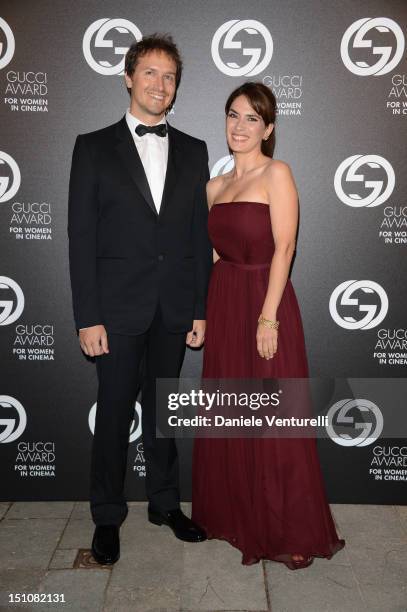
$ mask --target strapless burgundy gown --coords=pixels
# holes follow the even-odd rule
[[[303,555],[306,565],[315,557],[330,557],[344,546],[344,541],[338,538],[325,492],[315,438],[230,438],[226,439],[198,438],[194,442],[192,519],[205,529],[209,538],[224,539],[242,551],[242,564],[252,564],[264,559],[284,562],[291,570],[302,566],[292,561],[291,554]],[[308,370],[301,316],[292,283],[288,279],[277,313],[280,322],[277,354],[267,362],[258,355],[256,345],[257,321],[263,305],[268,285],[270,264],[274,248],[268,204],[253,202],[235,202],[214,204],[209,213],[209,234],[220,259],[214,264],[207,301],[207,324],[205,337],[203,378],[307,378]]]

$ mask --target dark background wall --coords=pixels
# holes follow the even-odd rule
[[[301,306],[312,377],[336,378],[403,378],[407,361],[405,259],[407,240],[406,172],[407,68],[405,47],[407,8],[405,1],[346,0],[337,5],[314,0],[240,2],[142,1],[65,3],[46,0],[36,3],[2,0],[0,15],[0,241],[1,247],[0,270],[0,458],[2,474],[1,499],[87,499],[90,440],[89,414],[96,397],[95,366],[80,353],[73,323],[67,260],[67,190],[71,155],[75,136],[118,121],[130,103],[121,73],[124,53],[134,38],[156,31],[171,32],[182,52],[186,68],[170,123],[208,142],[212,172],[222,171],[230,161],[224,137],[224,103],[229,92],[244,80],[258,80],[273,88],[279,103],[276,156],[291,165],[300,196],[301,222],[292,280]],[[407,462],[405,440],[379,438],[364,446],[357,441],[346,447],[328,438],[320,443],[321,459],[331,502],[402,503],[406,498]],[[131,499],[143,499],[143,455],[136,414],[133,439],[129,448],[128,494]],[[190,441],[180,445],[183,462],[183,498],[190,496]],[[188,351],[183,375],[199,376],[201,352]],[[335,401],[353,397],[348,386],[335,385]],[[362,420],[371,418],[356,406],[350,414]],[[385,458],[376,474],[378,456]]]

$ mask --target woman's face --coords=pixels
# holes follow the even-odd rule
[[[253,109],[245,95],[239,95],[232,103],[226,118],[226,135],[229,148],[235,153],[242,153],[249,152],[257,148],[260,150],[262,140],[268,138],[271,133],[273,128],[273,123],[266,126],[262,117]]]

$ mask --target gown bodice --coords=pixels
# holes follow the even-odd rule
[[[210,210],[208,222],[209,235],[214,248],[222,260],[245,265],[253,265],[270,264],[274,251],[274,243],[270,218],[269,205],[264,203],[240,201],[236,202],[218,203],[213,205]]]

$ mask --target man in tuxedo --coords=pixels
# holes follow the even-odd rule
[[[82,350],[87,355],[96,358],[98,381],[97,411],[92,452],[90,506],[96,527],[92,544],[93,555],[100,564],[112,564],[120,557],[119,528],[128,513],[123,491],[129,434],[137,393],[141,383],[143,440],[146,464],[146,485],[149,521],[158,525],[168,525],[177,537],[185,541],[203,541],[206,533],[181,512],[180,505],[177,450],[174,439],[155,437],[156,378],[178,378],[187,346],[198,347],[203,343],[205,328],[205,306],[212,251],[207,232],[206,183],[208,179],[208,157],[206,144],[170,126],[165,119],[174,102],[182,71],[182,64],[178,50],[170,36],[151,35],[132,45],[125,59],[125,82],[130,95],[130,108],[118,123],[97,131],[78,136],[74,148],[70,180],[68,229],[71,280],[75,321]]]

